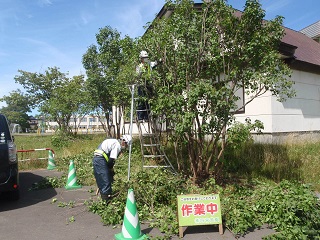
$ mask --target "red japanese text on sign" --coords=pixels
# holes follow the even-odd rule
[[[210,203],[206,204],[202,203],[196,203],[194,204],[183,204],[181,207],[182,215],[183,217],[187,217],[193,214],[194,215],[199,216],[204,215],[208,213],[212,215],[213,215],[218,212],[218,205],[214,203]]]

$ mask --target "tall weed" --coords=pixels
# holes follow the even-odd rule
[[[236,175],[241,178],[249,178],[264,177],[277,182],[284,180],[294,180],[312,184],[315,190],[320,191],[320,178],[319,174],[320,170],[320,142],[318,143],[290,144],[271,144],[251,143],[245,144],[239,149],[227,149],[225,156],[225,169],[227,174],[232,175]]]

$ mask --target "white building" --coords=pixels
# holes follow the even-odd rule
[[[103,128],[102,123],[100,122],[98,117],[95,117],[90,115],[86,115],[86,116],[75,118],[71,118],[69,123],[69,127],[70,125],[72,129],[77,129],[77,131],[81,133],[96,132],[104,131]],[[55,130],[58,126],[57,122],[53,122],[49,121],[50,122],[46,122],[46,132],[51,132]],[[103,121],[104,124],[106,124],[106,121]]]
[[[293,87],[296,91],[296,96],[284,102],[278,102],[275,97],[269,93],[255,100],[247,106],[244,113],[239,115],[237,119],[244,119],[249,116],[252,120],[259,119],[264,123],[264,138],[271,140],[287,138],[288,136],[293,137],[305,135],[314,137],[320,135],[320,44],[316,41],[302,33],[285,28],[285,35],[282,40],[283,45],[287,51],[282,53],[291,59],[288,64],[292,70],[292,75],[291,79],[295,83]],[[317,34],[313,30],[314,36],[320,36],[320,27]]]

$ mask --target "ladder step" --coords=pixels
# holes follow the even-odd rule
[[[165,168],[171,168],[171,166],[167,166],[153,165],[155,166],[147,165],[142,166],[145,168],[156,168],[160,167]]]
[[[142,136],[145,137],[150,137],[155,136],[158,134],[150,133],[143,133]]]
[[[164,157],[164,155],[144,155],[145,158],[157,158]]]
[[[139,110],[135,110],[138,112],[146,111],[150,111],[150,109],[143,109]]]
[[[151,147],[162,146],[159,144],[143,144],[143,146],[147,147]]]
[[[140,125],[140,124],[144,126],[148,124],[149,124],[149,122],[145,120],[139,120],[135,122]]]

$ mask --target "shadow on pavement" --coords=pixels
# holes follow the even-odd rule
[[[200,233],[214,233],[219,233],[219,230],[218,225],[205,225],[201,226],[192,226],[184,227],[184,235],[187,234],[191,234],[189,235]]]
[[[0,194],[0,212],[27,207],[31,205],[47,200],[57,195],[56,189],[52,188],[45,189],[39,190],[29,190],[32,186],[33,183],[39,182],[45,178],[45,177],[29,172],[20,172],[19,176],[20,180],[20,199],[17,201],[13,201],[7,200],[4,196]]]

